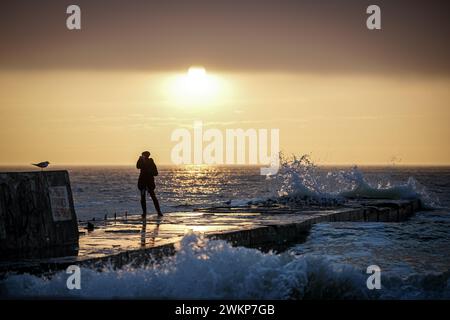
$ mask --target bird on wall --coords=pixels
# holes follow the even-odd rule
[[[35,163],[31,164],[40,168],[41,168],[42,171],[45,167],[46,169],[50,163],[49,161],[44,161],[46,162]]]

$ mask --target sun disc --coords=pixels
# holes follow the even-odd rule
[[[170,95],[174,98],[177,104],[182,105],[209,105],[217,101],[220,85],[218,77],[208,74],[205,68],[201,66],[191,66],[185,74],[176,76],[172,82]]]

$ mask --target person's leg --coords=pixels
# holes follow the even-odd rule
[[[141,201],[142,213],[143,211],[142,215],[145,219],[147,213],[146,200],[146,193],[145,189],[140,190],[141,192]]]
[[[158,214],[159,215],[161,216],[162,214],[160,208],[159,203],[153,188],[149,188],[149,190],[148,190],[152,199],[156,210]]]

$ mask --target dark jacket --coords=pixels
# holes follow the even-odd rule
[[[151,158],[145,159],[141,157],[140,157],[136,165],[137,169],[140,169],[140,173],[138,183],[138,185],[140,189],[145,186],[149,186],[154,188],[154,177],[158,175],[158,171],[153,159]]]

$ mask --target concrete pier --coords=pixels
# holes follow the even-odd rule
[[[34,172],[22,172],[0,173],[0,261],[28,258],[44,258],[62,256],[76,255],[78,250],[78,227],[74,207],[68,172],[64,171],[36,171]]]
[[[86,228],[87,222],[80,224],[79,254],[62,258],[13,261],[0,263],[0,271],[41,272],[62,269],[72,264],[101,268],[107,263],[119,268],[126,264],[136,264],[149,263],[161,257],[173,254],[177,243],[189,231],[203,233],[207,238],[226,240],[234,245],[255,248],[265,251],[269,250],[282,251],[295,244],[305,240],[313,224],[323,222],[363,221],[368,222],[403,222],[421,208],[419,200],[404,201],[376,200],[354,200],[341,207],[333,209],[327,208],[272,208],[268,210],[244,207],[208,208],[192,212],[180,212],[168,213],[160,219],[150,215],[145,222],[138,215],[103,221],[90,221],[94,226],[94,230],[89,232]]]

